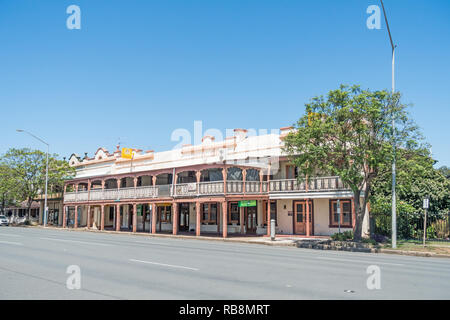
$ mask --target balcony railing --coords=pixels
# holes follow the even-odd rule
[[[214,181],[212,182],[205,182],[195,183],[197,182],[189,183],[177,184],[175,187],[175,197],[184,197],[202,195],[216,195],[224,193],[224,185],[223,181]]]
[[[259,193],[261,192],[261,188],[262,184],[266,183],[267,182],[254,181],[246,181],[245,184],[245,192],[248,193]]]
[[[128,199],[141,199],[171,197],[191,197],[215,195],[224,195],[224,181],[212,181],[214,182],[186,183],[176,184],[173,188],[172,185],[163,185],[149,186],[114,189],[91,189],[90,191],[68,192],[64,193],[64,202],[79,202]],[[304,180],[300,182],[296,179],[288,179],[265,181],[234,181],[228,180],[226,183],[226,194],[259,194],[293,192],[307,192],[350,190],[342,182],[339,177],[316,177],[308,179],[308,189]]]
[[[188,183],[176,184],[174,190],[175,188],[175,196],[193,196],[197,195],[197,183],[193,182],[195,183]]]
[[[284,192],[309,191],[307,192],[322,191],[327,191],[348,190],[339,177],[316,177],[308,179],[308,189],[306,189],[306,181],[304,180],[300,182],[296,179],[292,179],[274,180],[270,181],[269,185],[271,193]]]
[[[84,202],[91,201],[108,200],[129,199],[133,199],[154,198],[158,197],[159,186],[154,187],[152,186],[145,186],[145,187],[113,189],[93,189],[89,191],[69,192],[64,193],[64,202]],[[168,186],[166,189],[169,190]]]
[[[227,193],[232,194],[238,194],[243,193],[243,181],[227,181]]]
[[[200,182],[199,185],[199,195],[210,195],[223,194],[224,192],[224,182],[222,181],[214,181],[212,182]]]

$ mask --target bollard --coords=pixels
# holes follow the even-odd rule
[[[275,239],[275,219],[271,219],[270,224],[271,224],[270,233],[271,240],[274,241]]]

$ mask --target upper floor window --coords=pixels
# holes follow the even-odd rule
[[[286,165],[286,179],[296,179],[298,176],[298,168],[296,166],[290,165]]]
[[[242,169],[237,167],[229,167],[227,173],[227,180],[232,181],[242,181],[243,179],[242,173]]]
[[[255,169],[247,169],[246,172],[246,181],[259,181],[260,179],[259,174],[259,170]]]

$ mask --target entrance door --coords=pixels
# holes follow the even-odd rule
[[[181,203],[179,209],[179,230],[182,231],[188,231],[189,229],[189,204],[187,203]]]
[[[171,223],[172,219],[171,214],[171,205],[160,205],[162,206],[157,206],[157,210],[159,226],[159,231],[162,231],[162,223]]]
[[[245,215],[246,231],[251,234],[256,233],[257,223],[257,208],[256,206],[254,207],[245,207]]]
[[[298,201],[294,202],[294,232],[295,234],[306,235],[306,223],[307,219],[306,214],[306,202],[305,200],[303,201]],[[309,224],[310,232],[311,236],[313,234],[312,225],[312,214],[313,210],[312,201],[309,201]]]

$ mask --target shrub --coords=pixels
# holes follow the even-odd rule
[[[331,236],[331,239],[335,241],[342,241],[353,240],[353,231],[347,231],[340,233],[336,233]]]
[[[373,239],[367,238],[363,238],[362,241],[364,243],[373,244],[371,245],[376,245],[377,243],[377,241]]]
[[[389,238],[383,235],[379,234],[374,234],[373,236],[373,240],[378,243],[383,243],[388,242]]]

